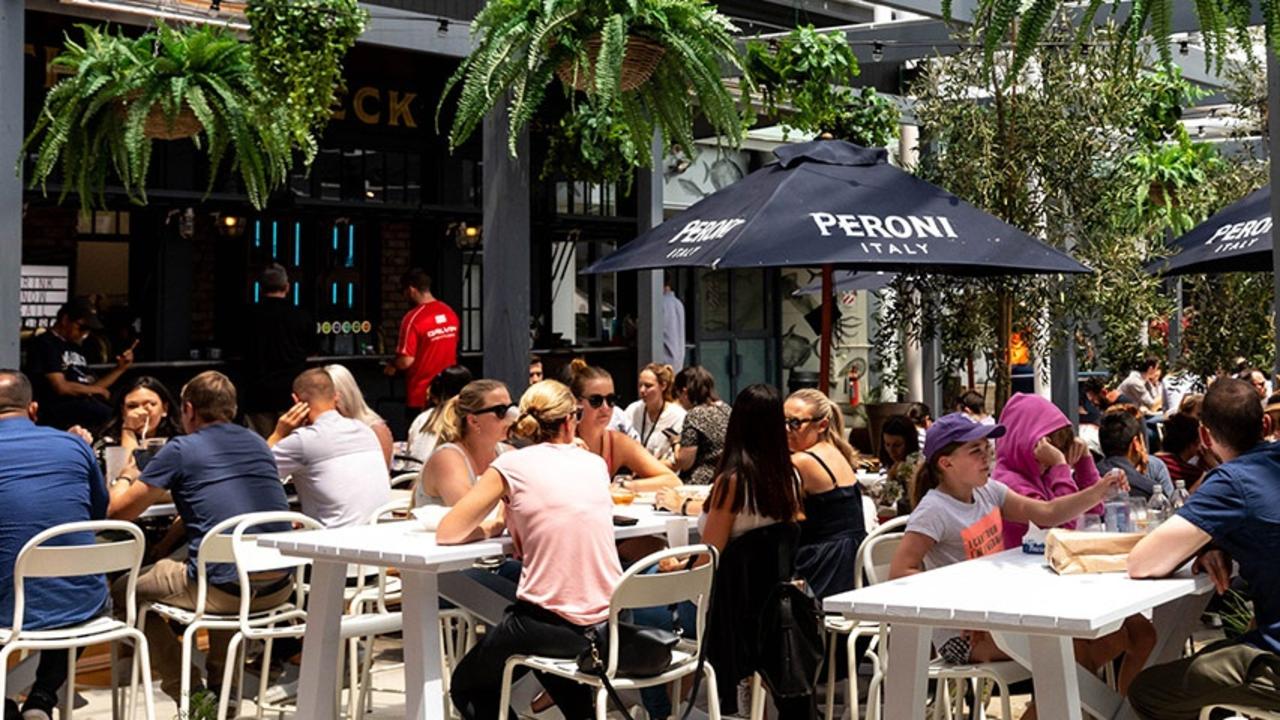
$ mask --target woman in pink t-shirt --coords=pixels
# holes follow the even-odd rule
[[[612,593],[622,574],[615,546],[608,470],[603,459],[574,445],[579,409],[572,392],[564,384],[545,380],[530,387],[521,398],[519,415],[511,434],[535,444],[499,456],[439,524],[435,538],[441,544],[455,544],[488,539],[509,530],[523,566],[515,601],[499,625],[488,632],[458,665],[452,677],[451,698],[463,717],[490,720],[500,714],[497,703],[505,661],[514,654],[575,658],[589,646],[583,634],[591,626],[607,619]],[[538,677],[567,719],[593,717],[590,689],[560,678]],[[501,518],[489,518],[499,501],[505,504]]]

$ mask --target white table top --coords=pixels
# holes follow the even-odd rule
[[[140,518],[171,517],[178,515],[176,507],[173,503],[158,503],[149,507],[139,515]],[[412,494],[412,490],[405,490],[391,489],[390,494],[391,500],[397,500],[406,499]],[[297,495],[289,495],[287,498],[291,506],[295,507],[299,501]]]
[[[261,535],[258,539],[259,544],[276,548],[289,555],[323,560],[435,571],[447,571],[468,568],[477,559],[505,554],[511,551],[512,542],[509,536],[463,545],[437,545],[434,532],[425,531],[417,521],[405,521],[369,526],[359,526],[311,531]],[[665,534],[671,521],[684,523],[687,528],[695,529],[697,518],[657,512],[646,506],[615,507],[615,514],[636,517],[639,521],[635,526],[614,527],[616,539]]]
[[[1213,583],[1204,575],[1192,576],[1186,566],[1168,580],[1131,580],[1123,573],[1058,575],[1046,566],[1044,556],[1027,554],[1015,549],[982,558],[949,566],[825,598],[824,609],[861,620],[970,629],[986,629],[1079,637],[1096,637],[1115,628],[1126,617],[1187,595],[1211,591]]]

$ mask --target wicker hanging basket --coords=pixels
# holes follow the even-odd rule
[[[636,36],[628,36],[622,69],[620,88],[623,92],[632,92],[649,80],[665,53],[665,47],[649,39]],[[557,74],[563,84],[580,91],[587,91],[594,87],[595,78],[594,69],[602,43],[601,37],[597,35],[588,40],[587,45],[589,67],[584,68],[580,66],[575,78],[575,68],[572,62],[563,63],[557,70]]]
[[[190,108],[184,104],[182,108],[171,124],[160,105],[153,105],[144,122],[144,136],[149,139],[172,140],[189,138],[194,136],[202,130],[203,126]],[[127,114],[129,105],[140,96],[136,92],[126,97],[117,105],[117,109],[122,115]]]

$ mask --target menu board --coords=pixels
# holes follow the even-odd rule
[[[58,309],[69,300],[69,266],[61,265],[21,265],[20,300],[20,313],[23,330],[47,327],[54,322]]]

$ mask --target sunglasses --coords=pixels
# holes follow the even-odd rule
[[[788,431],[794,432],[798,432],[805,424],[819,421],[821,418],[785,418],[785,425]]]
[[[597,394],[590,395],[585,398],[586,402],[594,409],[600,408],[602,404],[607,403],[611,408],[618,406],[619,399],[618,395],[612,393],[607,395]]]
[[[476,416],[491,413],[500,419],[511,415],[513,420],[518,413],[518,405],[511,403],[502,403],[476,410],[469,414]]]

